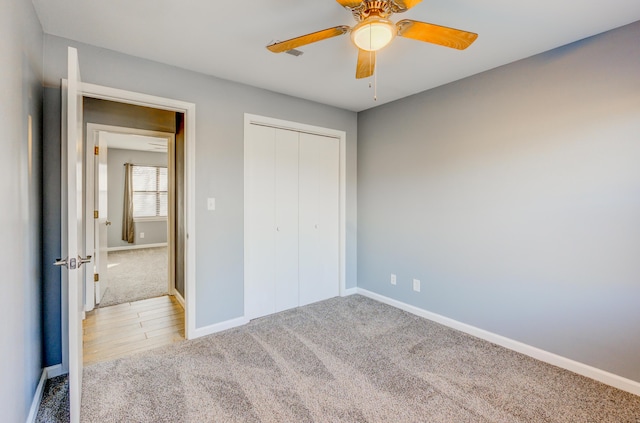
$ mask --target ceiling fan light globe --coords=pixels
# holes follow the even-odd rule
[[[397,32],[396,27],[390,20],[375,17],[367,19],[361,22],[353,28],[351,35],[352,40],[358,48],[367,51],[376,51],[382,49],[392,41],[395,37]]]

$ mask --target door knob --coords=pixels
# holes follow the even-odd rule
[[[110,221],[106,220],[105,223],[106,226],[109,226],[113,223]]]
[[[83,258],[80,256],[78,256],[78,266],[79,268],[82,264],[89,263],[91,262],[92,256],[90,255],[86,256],[88,257]]]
[[[67,258],[61,259],[62,258],[58,258],[54,261],[53,265],[55,266],[59,266],[68,267],[68,265]]]
[[[54,261],[54,266],[58,266],[65,267],[68,269],[72,270],[76,269],[76,259],[74,258],[69,259],[67,258],[64,259],[58,258]]]

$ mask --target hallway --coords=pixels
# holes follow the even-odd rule
[[[138,352],[161,346],[167,345],[184,339],[184,310],[175,298],[170,296],[164,296],[133,302],[125,303],[109,307],[96,309],[88,313],[83,325],[83,360],[85,365],[120,358]]]

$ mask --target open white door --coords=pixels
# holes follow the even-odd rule
[[[96,198],[96,206],[95,210],[98,210],[98,219],[95,219],[95,265],[98,276],[95,286],[95,302],[99,304],[108,286],[107,266],[108,262],[107,242],[108,236],[108,227],[112,224],[108,219],[108,197],[107,168],[108,146],[101,132],[98,132],[98,144],[97,167],[95,172],[97,193]]]
[[[70,423],[80,422],[82,374],[82,323],[84,308],[83,280],[84,263],[90,262],[91,256],[84,257],[83,217],[83,194],[82,177],[83,173],[82,110],[82,95],[77,50],[69,46],[68,53],[68,75],[66,99],[66,111],[63,107],[63,127],[67,134],[62,140],[63,153],[62,176],[62,217],[63,221],[62,240],[62,253],[66,255],[66,259],[59,259],[55,264],[62,267],[63,296],[67,292],[68,313],[63,318],[63,366],[68,370],[69,380]]]
[[[85,169],[85,184],[86,190],[84,191],[85,205],[85,238],[86,254],[93,254],[93,264],[92,271],[84,270],[85,277],[84,288],[85,312],[93,310],[97,304],[95,288],[96,283],[93,277],[99,273],[97,266],[98,256],[96,252],[97,248],[97,239],[95,234],[97,226],[97,220],[94,213],[97,209],[97,184],[95,174],[98,160],[96,154],[98,143],[98,138],[99,132],[90,130],[87,124],[85,151],[84,171]],[[66,102],[63,106],[66,112]]]

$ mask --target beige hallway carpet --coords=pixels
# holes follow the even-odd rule
[[[83,383],[82,422],[403,422],[528,422],[639,422],[640,418],[640,398],[363,297],[357,296],[333,299],[255,320],[244,326],[192,341],[187,341],[114,361],[85,367]]]
[[[151,248],[114,251],[108,253],[108,286],[98,307],[104,307],[161,296],[168,293],[168,247]]]

